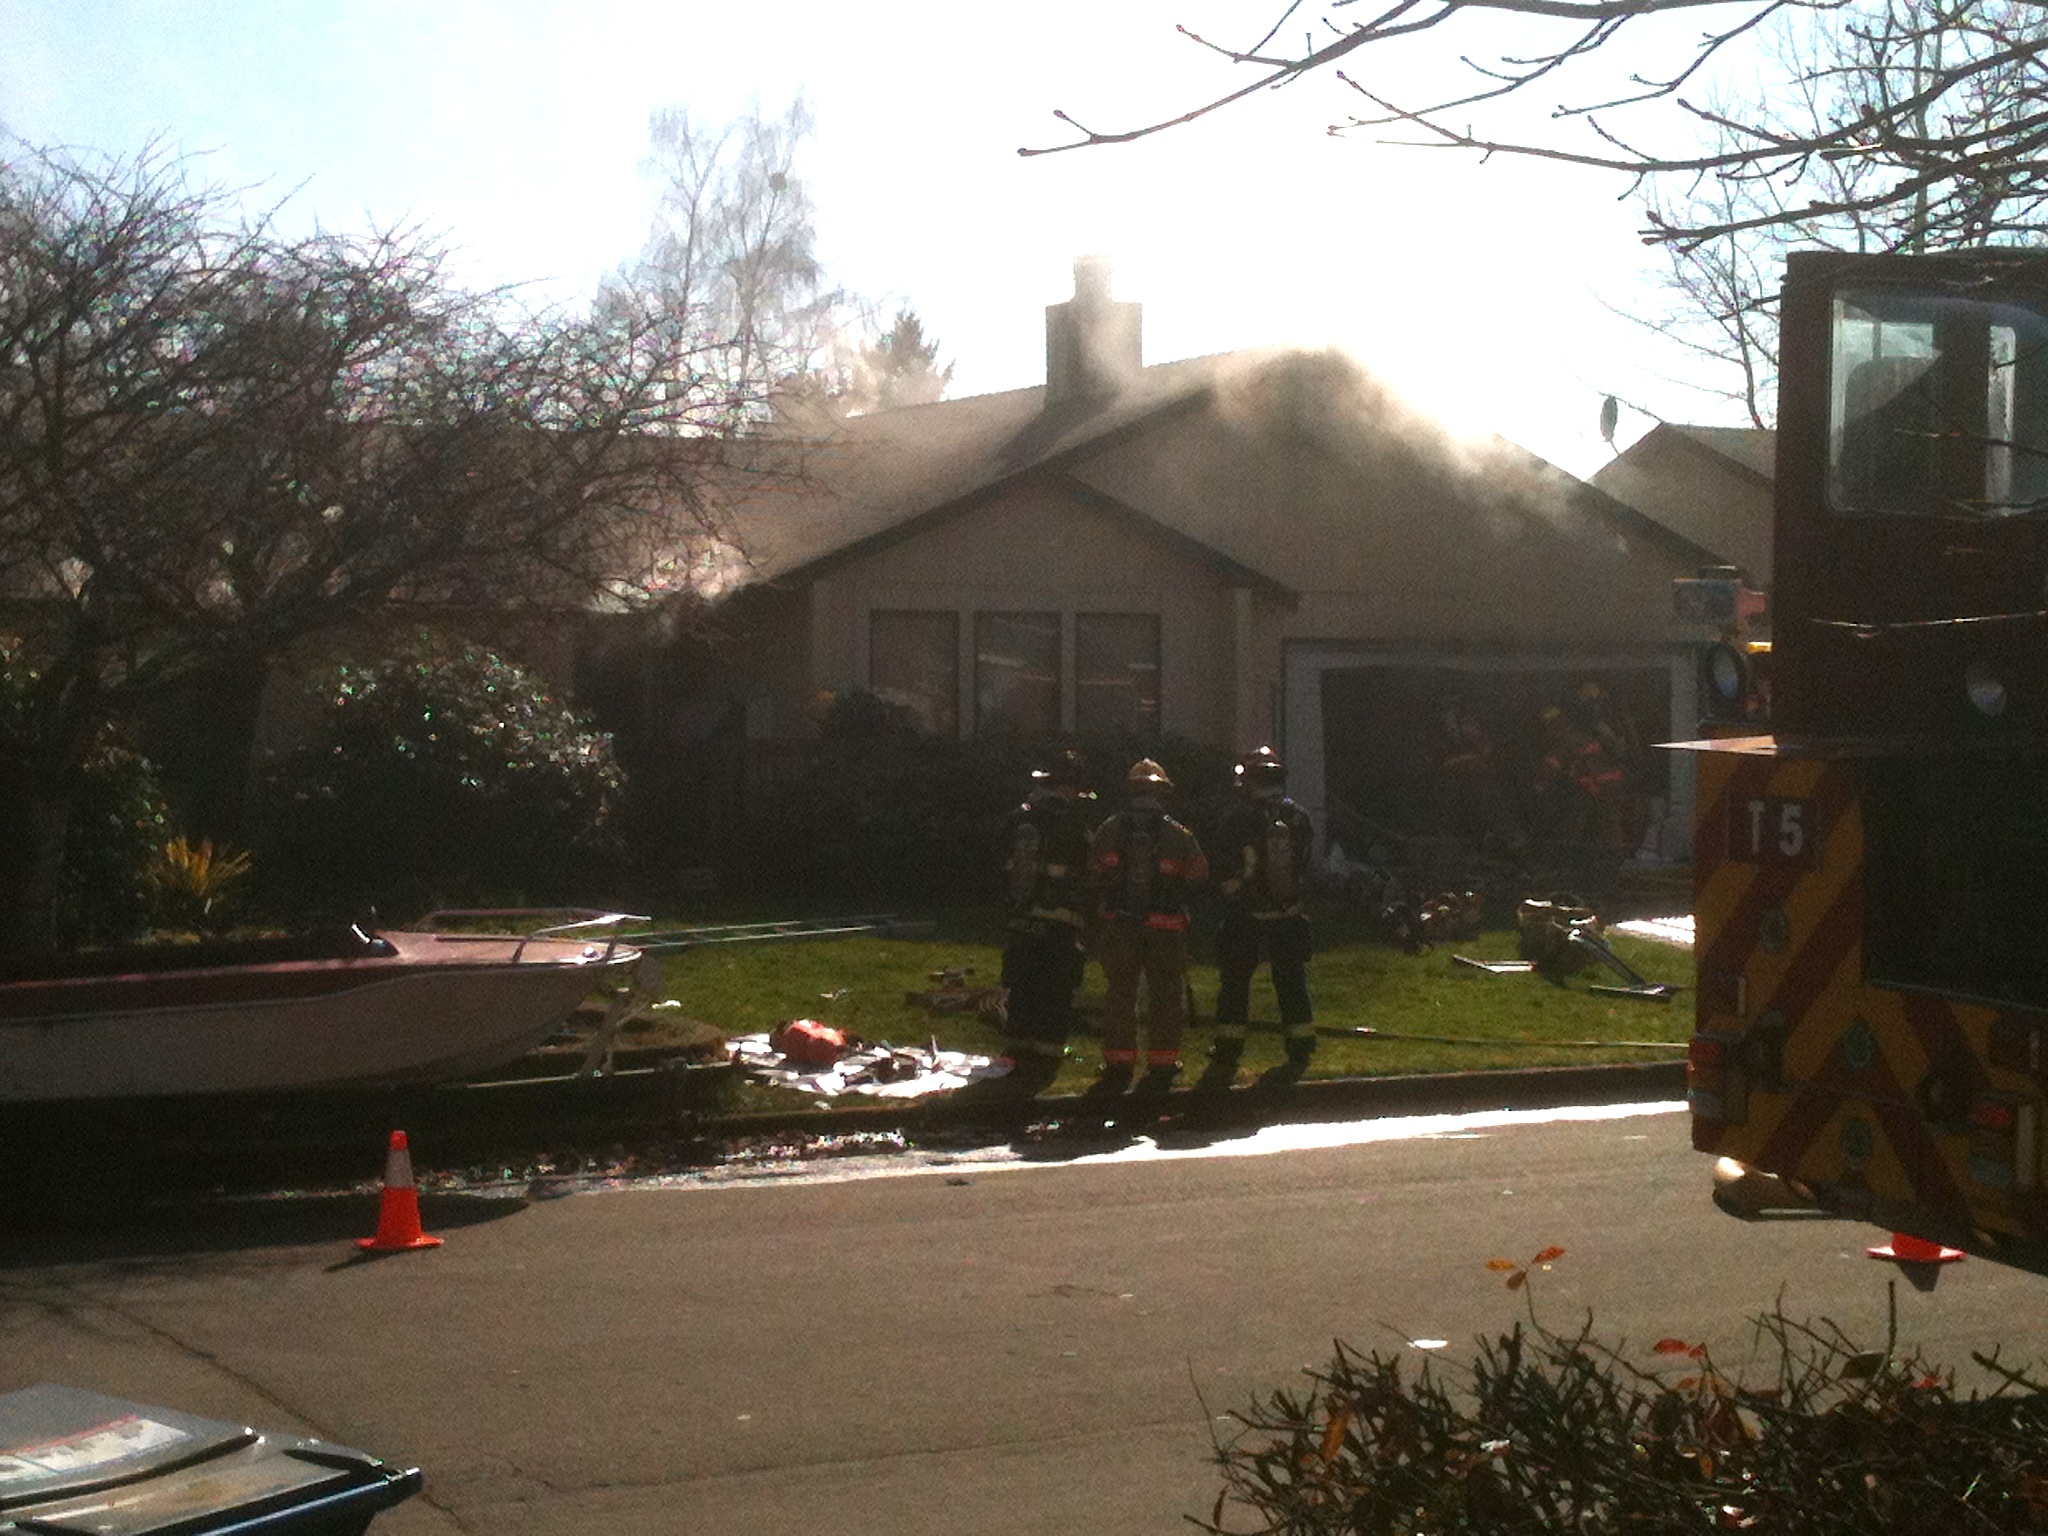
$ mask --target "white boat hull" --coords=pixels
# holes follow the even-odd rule
[[[0,1104],[300,1091],[442,1082],[472,1076],[515,1059],[550,1036],[594,991],[660,988],[654,959],[629,946],[560,940],[384,933],[396,954],[377,958],[297,961],[187,973],[10,983],[0,995]]]

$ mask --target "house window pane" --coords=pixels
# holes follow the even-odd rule
[[[1157,614],[1077,614],[1075,638],[1076,700],[1075,727],[1081,733],[1131,733],[1143,736],[1156,735],[1160,721],[1159,686],[1160,632]]]
[[[1060,725],[1061,631],[1058,613],[984,613],[976,617],[976,727],[979,734],[1055,735]]]
[[[958,734],[959,616],[949,611],[875,610],[870,619],[869,687],[884,702],[904,709],[920,730],[939,736]]]

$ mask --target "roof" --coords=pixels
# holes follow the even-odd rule
[[[1775,473],[1775,432],[1771,429],[1751,427],[1723,427],[1670,423],[1671,430],[1719,457],[1729,460],[1767,481],[1773,480]]]
[[[1592,475],[1592,483],[1654,520],[1712,549],[1711,564],[1734,563],[1754,581],[1767,584],[1771,571],[1772,501],[1775,467],[1775,433],[1767,429],[1659,423]]]
[[[1401,517],[1420,483],[1447,492],[1495,531],[1566,539],[1589,532],[1659,545],[1690,563],[1706,553],[1636,510],[1501,438],[1459,439],[1344,353],[1294,348],[1262,348],[1147,366],[1119,393],[1098,404],[1045,408],[1045,389],[1035,387],[847,418],[825,435],[770,438],[753,447],[754,463],[731,484],[731,526],[754,581],[813,577],[886,542],[906,538],[1037,476],[1084,504],[1142,521],[1239,580],[1286,596],[1339,579],[1340,567],[1370,561],[1377,543],[1454,535]],[[1301,525],[1273,539],[1270,513],[1283,502]]]
[[[906,535],[933,515],[944,515],[1031,473],[1057,472],[1064,464],[1199,398],[1219,358],[1146,367],[1125,391],[1098,405],[1045,410],[1043,385],[845,418],[825,434],[772,437],[753,446],[753,464],[728,483],[732,528],[756,579],[777,579],[829,559],[849,555],[875,538]]]

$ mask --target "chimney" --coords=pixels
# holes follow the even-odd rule
[[[1074,262],[1075,296],[1067,302],[1046,306],[1046,407],[1102,404],[1117,393],[1142,368],[1141,305],[1111,301],[1111,264],[1104,256],[1082,256]]]

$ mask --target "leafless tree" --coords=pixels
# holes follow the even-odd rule
[[[1850,251],[1946,249],[2038,239],[2037,210],[2012,208],[2012,187],[2003,180],[1957,185],[1958,196],[1941,205],[1926,191],[1906,201],[1871,207],[1872,192],[1897,171],[1871,158],[1826,155],[1808,162],[1796,179],[1779,176],[1662,177],[1652,189],[1653,219],[1663,227],[1719,228],[1710,238],[1667,244],[1676,309],[1655,319],[1661,329],[1719,366],[1711,374],[1757,426],[1771,424],[1777,358],[1776,291],[1786,250],[1796,247]],[[1945,69],[1958,39],[1983,26],[2015,38],[2042,27],[2034,7],[2004,3],[1959,5],[1953,0],[1880,0],[1858,12],[1824,17],[1804,13],[1780,18],[1770,32],[1771,80],[1789,82],[1790,90],[1756,92],[1716,111],[1718,119],[1763,124],[1783,139],[1817,136],[1831,122],[1862,111],[1862,102],[1925,98],[1927,84]],[[1990,133],[2025,110],[2026,73],[2011,66],[1984,71],[1950,103],[1947,132]],[[1924,110],[1916,131],[1925,139],[1932,131]],[[1731,148],[1735,140],[1724,127],[1716,141]]]
[[[1782,250],[1776,243],[1726,233],[1689,247],[1667,247],[1672,267],[1665,281],[1673,302],[1661,313],[1626,313],[1705,367],[1683,376],[1693,387],[1737,405],[1751,425],[1762,428],[1774,425],[1777,369],[1777,288]]]
[[[236,198],[193,183],[185,165],[151,154],[117,162],[21,149],[0,163],[0,626],[16,633],[35,680],[0,728],[0,950],[35,943],[90,737],[164,691],[209,679],[226,710],[249,703],[267,666],[299,640],[414,604],[567,607],[659,586],[689,562],[659,559],[709,536],[716,518],[701,489],[711,439],[659,435],[699,403],[663,372],[667,354],[638,317],[538,318],[448,282],[436,246],[408,233],[287,239],[236,212]]]
[[[648,169],[660,189],[656,216],[642,254],[603,285],[598,312],[639,321],[649,335],[667,338],[670,376],[695,399],[697,424],[720,429],[766,421],[773,395],[826,364],[845,295],[828,284],[816,254],[812,204],[796,163],[815,126],[800,97],[777,119],[756,112],[720,126],[707,126],[679,107],[658,111],[651,120]]]
[[[1349,89],[1353,110],[1330,131],[1372,133],[1423,146],[1544,159],[1611,171],[1640,183],[1666,174],[1710,177],[1761,191],[1756,205],[1650,205],[1644,239],[1685,246],[1748,230],[1854,218],[1882,245],[2002,238],[2038,227],[2048,187],[2048,13],[2031,0],[1951,0],[1939,5],[1870,0],[1362,0],[1291,0],[1258,36],[1241,45],[1186,35],[1253,78],[1170,117],[1124,130],[1094,130],[1059,112],[1077,136],[1026,155],[1131,141],[1186,123],[1265,90],[1328,74]],[[1776,79],[1765,73],[1760,100],[1799,99],[1820,109],[1811,119],[1713,106],[1732,80],[1770,68],[1763,30],[1783,18],[1812,20],[1852,46],[1861,61],[1849,75],[1833,55],[1784,63]],[[1406,84],[1456,60],[1467,70],[1460,86],[1412,97]],[[1529,43],[1509,54],[1487,38],[1506,28]],[[1666,24],[1697,17],[1700,31]],[[1544,114],[1531,131],[1530,107]]]

